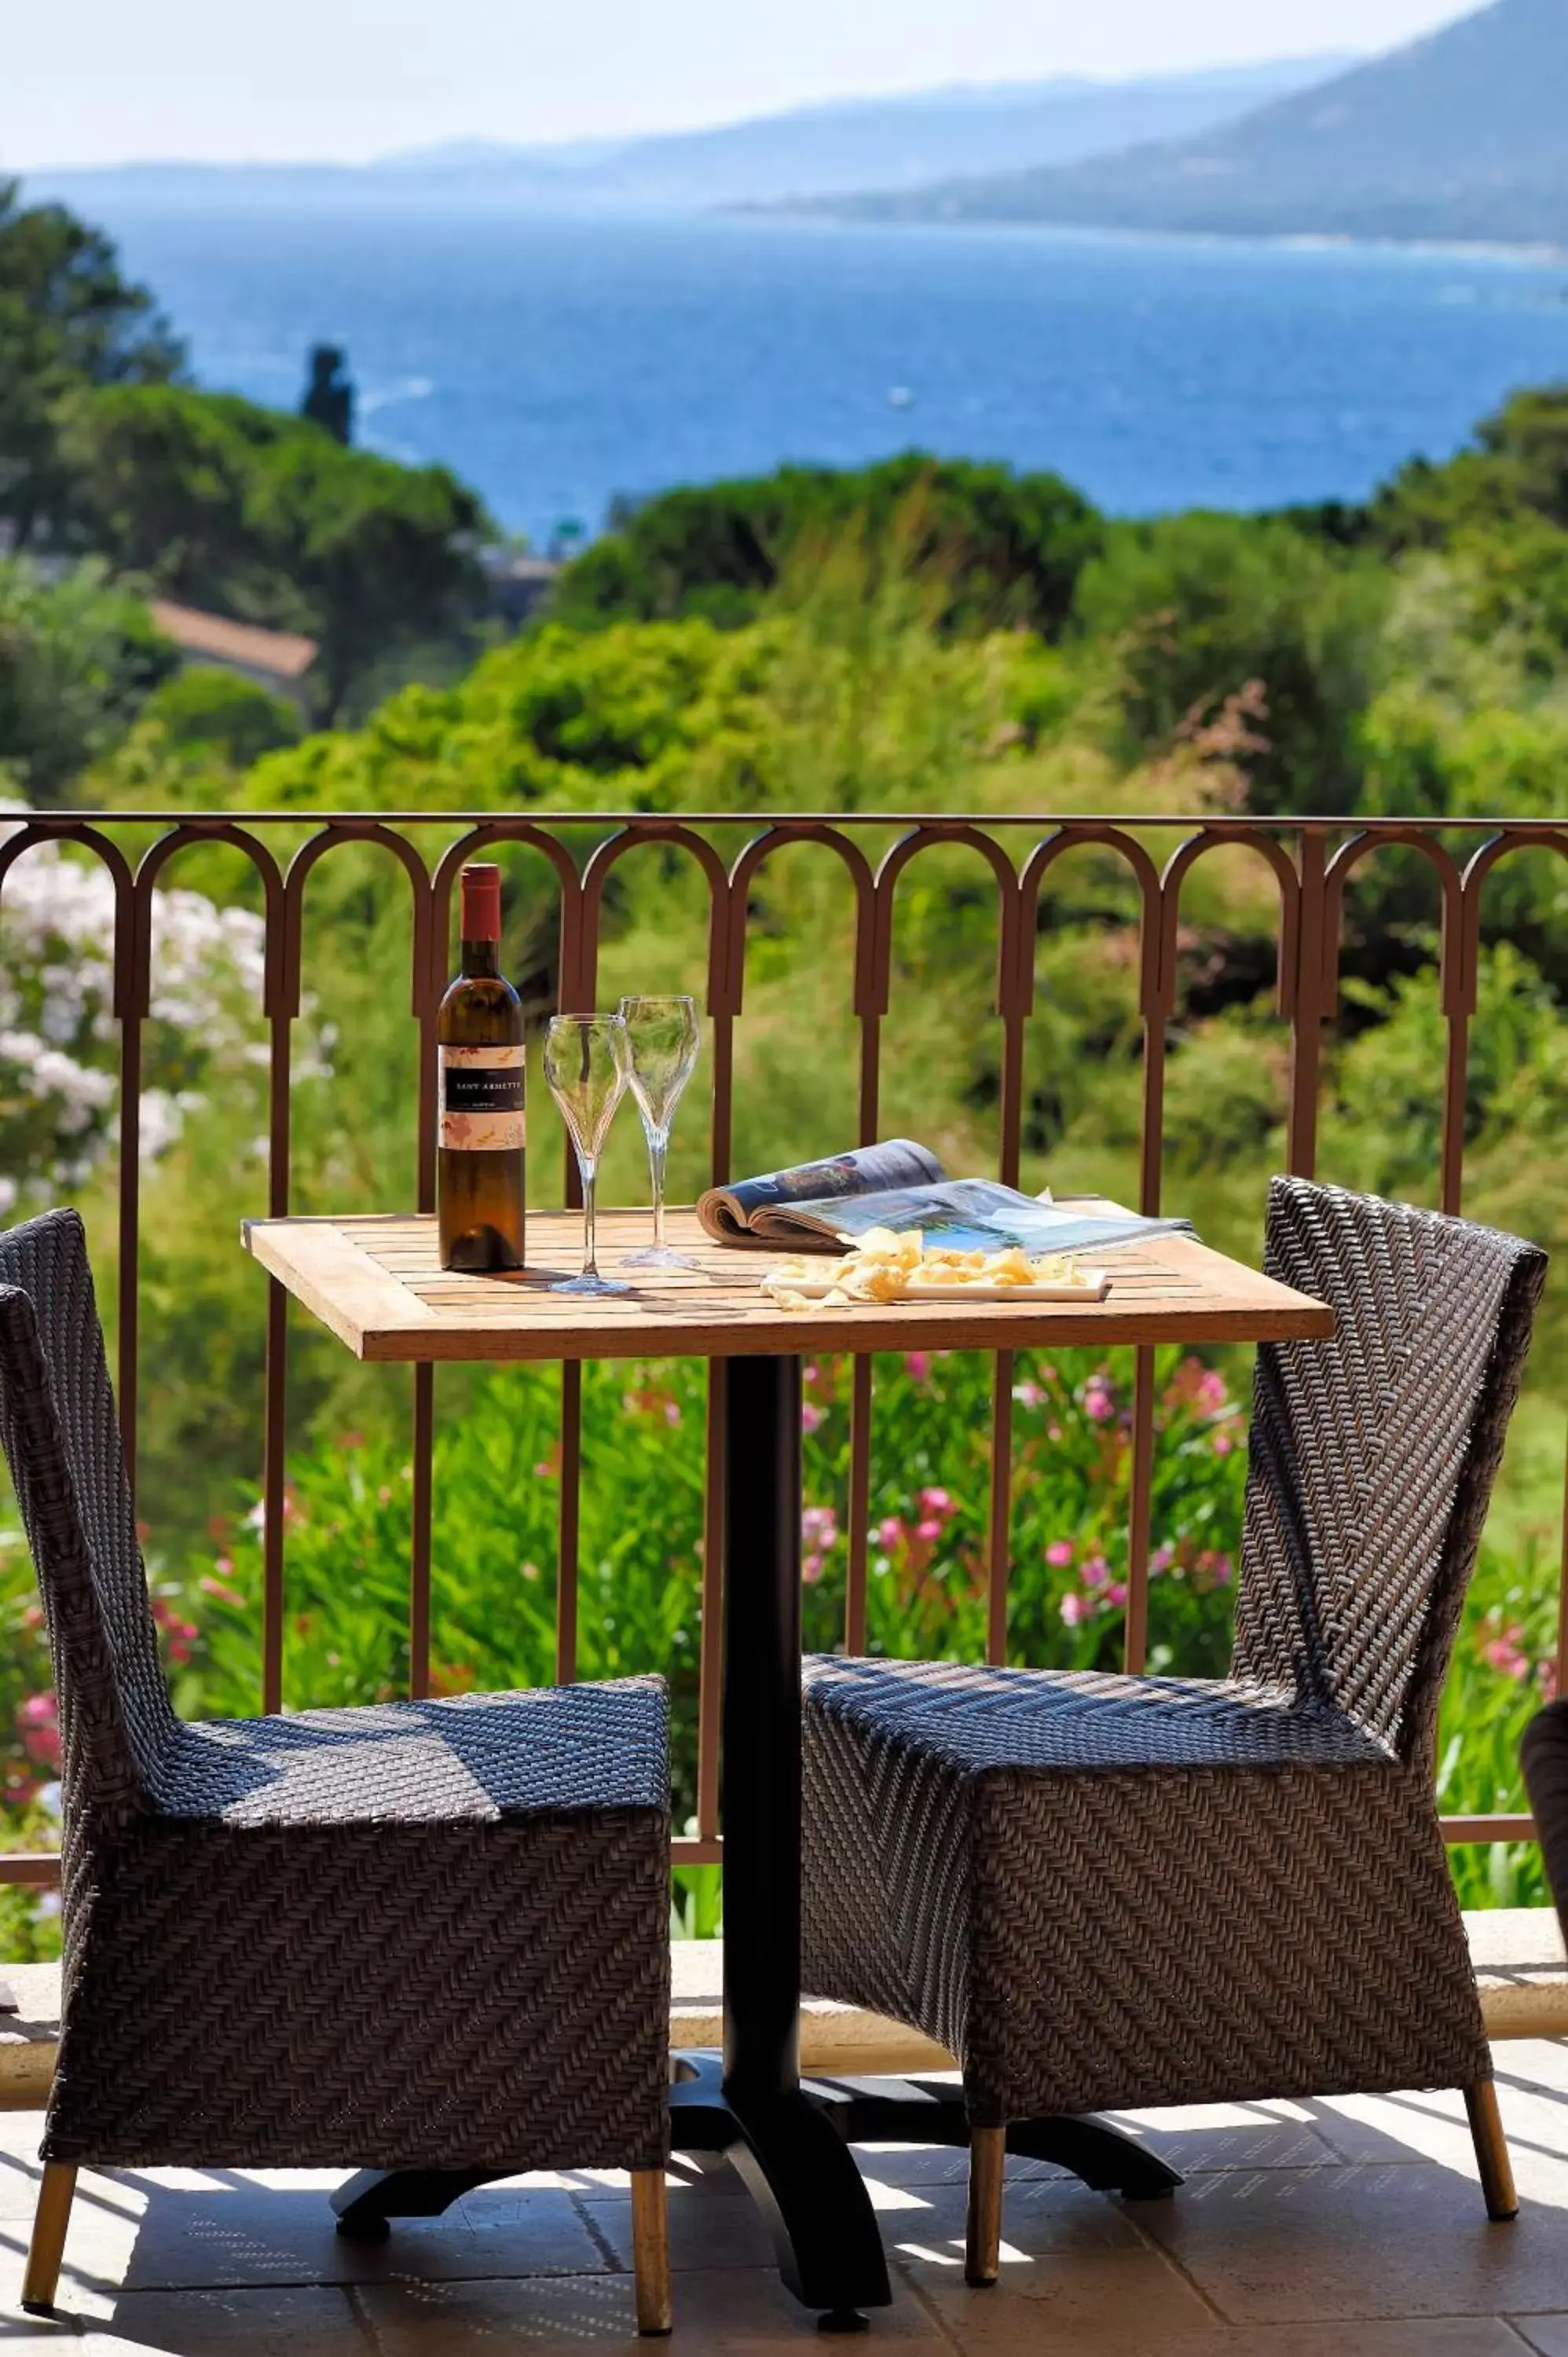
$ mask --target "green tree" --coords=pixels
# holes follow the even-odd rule
[[[593,628],[613,619],[666,619],[698,614],[728,627],[750,619],[800,551],[825,545],[855,525],[873,540],[899,536],[907,563],[943,572],[950,587],[940,619],[949,630],[1023,626],[1054,636],[1066,620],[1079,572],[1102,539],[1101,520],[1087,500],[1054,474],[1017,475],[1004,465],[938,460],[912,453],[856,471],[785,466],[769,477],[675,490],[618,513],[615,529],[567,568],[556,591],[555,612],[575,627]]]
[[[1157,748],[1220,718],[1229,700],[1243,699],[1247,739],[1234,750],[1254,809],[1338,812],[1354,808],[1359,789],[1358,723],[1376,683],[1380,629],[1388,594],[1380,568],[1315,542],[1285,521],[1195,511],[1146,523],[1114,526],[1104,553],[1087,565],[1078,587],[1074,613],[1082,641],[1117,673],[1128,753]]]
[[[323,721],[336,717],[355,678],[392,646],[435,635],[467,619],[484,594],[476,551],[493,528],[478,499],[442,467],[410,468],[370,453],[345,448],[313,422],[231,397],[165,387],[124,387],[76,394],[69,404],[60,439],[73,473],[77,530],[117,565],[138,569],[171,596],[271,627],[304,631],[319,640],[317,711]]]
[[[36,805],[57,801],[79,771],[118,742],[150,693],[178,666],[177,651],[156,631],[145,606],[133,595],[110,586],[101,566],[87,563],[49,582],[24,559],[0,563],[0,769]]]
[[[122,276],[113,242],[59,205],[23,207],[16,181],[0,181],[0,512],[16,549],[24,549],[61,517],[70,483],[58,447],[57,408],[61,397],[76,386],[162,382],[178,374],[184,350],[156,310],[151,294]]]

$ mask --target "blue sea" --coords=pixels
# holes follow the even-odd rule
[[[360,393],[361,439],[403,459],[446,461],[479,489],[505,526],[543,544],[567,521],[595,532],[612,497],[804,460],[850,466],[911,447],[1059,470],[1112,512],[1143,513],[1201,504],[1240,509],[1365,494],[1412,454],[1448,455],[1511,387],[1568,375],[1568,265],[1532,256],[1466,251],[1152,239],[1026,230],[848,226],[746,218],[584,220],[224,210],[200,215],[113,203],[108,181],[96,211],[189,340],[199,381],[285,405],[297,401],[310,342],[342,343]]]

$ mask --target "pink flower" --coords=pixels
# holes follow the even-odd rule
[[[1047,1395],[1045,1390],[1032,1380],[1026,1378],[1013,1387],[1013,1399],[1030,1409],[1036,1408],[1043,1405]]]
[[[918,1492],[918,1501],[928,1512],[948,1516],[955,1511],[950,1495],[945,1489],[939,1487],[927,1487]]]
[[[916,1351],[906,1353],[904,1362],[906,1371],[911,1380],[918,1383],[923,1383],[929,1377],[930,1366],[929,1353],[922,1351]]]
[[[822,1569],[822,1558],[820,1553],[813,1551],[803,1556],[801,1568],[803,1580],[808,1584],[815,1584],[820,1580]]]
[[[220,1577],[227,1578],[232,1576],[233,1566],[231,1559],[226,1555],[218,1555],[214,1561],[214,1569]]]
[[[1061,1597],[1058,1609],[1062,1621],[1069,1628],[1078,1627],[1088,1616],[1090,1609],[1089,1599],[1075,1590],[1069,1590]]]
[[[671,1426],[680,1426],[682,1419],[682,1411],[678,1404],[671,1398],[665,1401],[663,1410],[666,1424]]]
[[[1149,1560],[1149,1569],[1151,1576],[1158,1576],[1169,1570],[1176,1560],[1176,1548],[1166,1542],[1155,1550]]]
[[[1082,1404],[1085,1412],[1092,1421],[1104,1422],[1113,1415],[1113,1403],[1110,1393],[1101,1383],[1092,1381],[1085,1388]]]
[[[940,1520],[934,1518],[927,1518],[920,1521],[916,1527],[916,1535],[919,1540],[929,1543],[938,1539],[941,1536],[943,1525]]]
[[[1110,1580],[1110,1567],[1103,1555],[1096,1555],[1086,1561],[1082,1566],[1080,1575],[1086,1587],[1101,1587]]]
[[[1113,1581],[1105,1589],[1106,1600],[1111,1606],[1120,1608],[1127,1602],[1128,1589],[1126,1582]]]
[[[1060,1426],[1053,1423],[1047,1427],[1047,1438],[1053,1444],[1059,1443],[1063,1437]]]
[[[835,1511],[831,1507],[808,1506],[803,1511],[801,1520],[803,1543],[810,1548],[825,1552],[836,1544],[839,1534]]]
[[[878,1543],[885,1551],[891,1552],[900,1544],[905,1535],[903,1522],[897,1517],[887,1517],[879,1524],[876,1534]]]
[[[1053,1568],[1065,1568],[1072,1563],[1075,1550],[1071,1543],[1064,1539],[1050,1543],[1045,1549],[1045,1562]]]
[[[1504,1675],[1521,1681],[1529,1675],[1530,1668],[1529,1657],[1522,1650],[1519,1641],[1524,1634],[1522,1629],[1513,1627],[1481,1648],[1482,1659]]]
[[[820,1426],[823,1420],[823,1411],[811,1403],[808,1402],[803,1404],[801,1410],[801,1426],[804,1433],[811,1434]]]
[[[1223,1457],[1230,1454],[1234,1445],[1233,1436],[1222,1429],[1214,1434],[1212,1441],[1213,1451],[1217,1456]]]
[[[62,1761],[57,1704],[52,1691],[27,1697],[18,1706],[16,1716],[17,1727],[24,1749],[31,1760],[58,1770]]]

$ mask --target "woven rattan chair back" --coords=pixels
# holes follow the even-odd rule
[[[1344,1712],[1413,1766],[1431,1767],[1440,1695],[1521,1372],[1547,1262],[1537,1248],[1487,1228],[1294,1178],[1277,1178],[1270,1190],[1265,1265],[1272,1275],[1333,1305],[1338,1324],[1330,1340],[1263,1346],[1258,1351],[1234,1667],[1237,1677],[1294,1684],[1304,1700]]]
[[[162,1753],[175,1724],[161,1671],[82,1224],[75,1212],[59,1210],[0,1235],[0,1435],[40,1583],[56,1677],[62,1753],[61,1776],[69,1859],[72,1829],[87,1818],[124,1818],[147,1804]]]

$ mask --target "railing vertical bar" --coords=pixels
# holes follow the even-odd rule
[[[723,1475],[725,1430],[725,1390],[722,1361],[709,1361],[707,1367],[704,1505],[698,1700],[698,1789],[697,1834],[700,1841],[717,1840],[720,1829],[721,1744],[724,1569],[723,1529],[725,1507]]]
[[[1124,1662],[1130,1674],[1142,1674],[1147,1663],[1148,1579],[1155,1443],[1155,1357],[1152,1347],[1135,1349],[1130,1443],[1130,1485],[1127,1533],[1127,1599],[1124,1622]],[[1166,1038],[1163,996],[1160,1010],[1145,1013],[1144,1046],[1144,1096],[1140,1210],[1146,1216],[1158,1216],[1163,1187],[1163,1115]]]
[[[1323,1021],[1327,1011],[1326,992],[1329,945],[1327,939],[1326,838],[1324,829],[1303,827],[1299,845],[1300,896],[1297,931],[1297,971],[1293,996],[1289,1113],[1287,1125],[1287,1168],[1292,1175],[1311,1178],[1315,1173]]]
[[[1009,1351],[995,1353],[992,1423],[993,1454],[987,1554],[987,1615],[986,1660],[994,1665],[1006,1663],[1009,1617],[1007,1590],[1011,1552],[1011,1486],[1014,1353]]]
[[[733,1118],[733,1017],[726,1014],[713,1018],[714,1083],[712,1103],[710,1160],[710,1184],[724,1185],[730,1177]]]
[[[846,1572],[843,1644],[846,1654],[854,1658],[865,1653],[866,1641],[871,1457],[874,1412],[874,1361],[869,1354],[857,1354],[851,1361],[850,1455],[846,1504]],[[881,1023],[874,1012],[861,1016],[861,1057],[859,1135],[861,1144],[874,1143],[877,1134]],[[875,928],[864,920],[857,929],[857,976],[863,970]]]
[[[267,1279],[262,1486],[263,1598],[262,1710],[272,1715],[283,1707],[285,1523],[285,1515],[287,1431],[287,1291],[278,1279]],[[286,1217],[290,1206],[292,1029],[289,1006],[274,1005],[270,1024],[268,1168],[269,1216]],[[285,905],[282,920],[285,931],[299,916]]]
[[[874,1412],[873,1360],[863,1352],[852,1360],[850,1418],[850,1461],[846,1507],[848,1525],[843,1650],[851,1657],[864,1655],[866,1646],[872,1419]]]
[[[1010,1570],[1013,1494],[1013,1395],[1015,1353],[1002,1351],[994,1356],[987,1565],[987,1661],[1004,1664],[1008,1642],[1008,1581]],[[1003,1185],[1017,1186],[1021,1154],[1024,1017],[1016,1003],[1016,977],[1003,972],[1003,1036],[998,1174]],[[1004,939],[1012,931],[1005,913],[999,919]]]
[[[1463,1194],[1463,1171],[1467,1071],[1468,1021],[1463,1014],[1448,1017],[1442,1131],[1440,1210],[1456,1217],[1461,1211]]]
[[[118,1320],[116,1402],[127,1478],[134,1498],[137,1480],[138,1435],[140,1108],[143,1035],[141,1008],[146,1004],[147,973],[145,965],[137,976],[133,1006],[122,1018],[120,1072],[120,1159],[118,1220],[117,1317]],[[150,928],[144,930],[140,946],[144,957],[150,955]]]
[[[566,1685],[575,1681],[577,1670],[582,1408],[582,1366],[575,1361],[562,1366],[560,1475],[556,1620],[556,1683]]]
[[[1148,1633],[1148,1571],[1152,1506],[1155,1361],[1154,1349],[1141,1346],[1134,1353],[1134,1377],[1131,1437],[1131,1490],[1128,1529],[1128,1589],[1124,1638],[1125,1666],[1130,1674],[1142,1674],[1146,1666]]]
[[[430,1692],[433,1558],[435,1367],[427,1362],[413,1369],[409,1598],[409,1689],[412,1699],[424,1700]],[[436,1051],[434,977],[427,977],[420,1019],[418,1088],[419,1112],[416,1169],[419,1208],[427,1214],[436,1208]],[[421,931],[416,922],[414,933],[416,959]],[[430,952],[433,959],[439,953],[433,940]],[[416,966],[415,992],[421,988]]]
[[[268,1277],[266,1307],[262,1503],[263,1574],[261,1710],[273,1715],[283,1707],[285,1501],[287,1293],[280,1281]]]
[[[434,1367],[426,1362],[413,1368],[409,1625],[409,1690],[412,1700],[424,1700],[430,1693],[432,1587],[433,1475],[434,1433]]]

